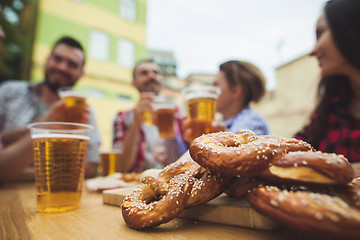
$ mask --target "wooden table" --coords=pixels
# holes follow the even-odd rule
[[[0,188],[0,239],[102,239],[174,239],[241,239],[245,240],[250,239],[304,239],[304,236],[299,235],[288,229],[282,229],[274,231],[261,231],[210,223],[189,220],[177,218],[167,223],[155,228],[141,231],[132,229],[128,227],[123,220],[120,208],[103,204],[101,193],[90,192],[86,190],[83,191],[82,206],[80,209],[72,211],[60,213],[36,213],[36,200],[35,187],[33,183],[18,183],[16,184],[8,184]]]

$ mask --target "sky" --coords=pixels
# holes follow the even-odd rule
[[[229,60],[241,60],[248,61],[256,65],[264,74],[267,80],[267,86],[270,91],[276,89],[275,70],[278,66],[310,52],[315,42],[315,24],[324,6],[325,0],[147,0],[147,40],[146,44],[148,49],[174,52],[173,53],[177,62],[177,74],[180,79],[185,79],[190,73],[202,73],[215,74],[220,64]]]

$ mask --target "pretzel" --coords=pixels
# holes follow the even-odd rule
[[[165,167],[164,170],[159,173],[159,177],[163,179],[163,181],[167,182],[175,176],[182,173],[195,177],[195,182],[188,200],[186,204],[186,208],[194,207],[210,200],[218,195],[223,192],[234,179],[232,176],[224,176],[218,173],[207,170],[194,161],[190,159],[186,159],[185,161],[178,161]]]
[[[332,197],[325,194],[306,192],[293,192],[283,191],[275,187],[260,187],[247,194],[247,199],[252,206],[259,212],[272,218],[288,226],[308,234],[339,239],[360,239],[360,212],[351,207],[344,201],[337,197]]]
[[[264,181],[256,179],[257,178],[237,178],[234,182],[233,181],[225,191],[226,194],[230,197],[237,198],[241,198],[245,196],[246,196],[247,193],[257,187],[264,184]]]
[[[200,172],[194,176],[196,179],[190,195],[185,208],[188,208],[196,206],[206,202],[212,199],[222,193],[231,183],[235,179],[231,176],[226,176],[216,173],[209,171],[203,168],[201,168]]]
[[[351,183],[352,184],[357,186],[360,187],[360,177],[357,177],[353,179]]]
[[[345,201],[351,206],[357,208],[359,211],[360,209],[360,183],[359,185],[360,178],[354,178],[351,183],[339,190],[339,194],[341,198]]]
[[[187,200],[191,191],[191,187],[195,181],[191,181],[191,177],[185,174],[175,176],[166,187],[164,185],[161,189],[152,188],[151,185],[146,184],[142,184],[136,188],[135,188],[133,192],[125,198],[122,204],[122,213],[126,224],[133,228],[138,229],[157,226],[174,218],[180,214],[185,207],[186,200]],[[159,201],[151,202],[159,196],[163,196]]]
[[[354,174],[354,170],[346,158],[342,155],[318,152],[313,152],[310,151],[306,152],[291,152],[273,161],[271,166],[261,174],[261,178],[270,181],[278,183],[314,184],[331,185],[345,185],[353,180]]]
[[[131,228],[139,229],[157,226],[163,223],[167,222],[176,217],[186,208],[192,207],[206,202],[222,193],[226,187],[230,184],[233,179],[231,176],[224,177],[217,173],[210,172],[202,167],[191,159],[185,161],[181,160],[169,165],[162,170],[157,177],[147,176],[142,179],[142,184],[135,189],[132,193],[125,198],[122,204],[122,213],[125,221]]]
[[[290,151],[306,151],[313,150],[311,145],[300,140],[287,138],[283,138],[268,136],[256,136],[251,130],[242,130],[236,134],[229,132],[220,132],[203,135],[193,140],[189,149],[191,157],[202,166],[210,170],[239,177],[252,177],[260,175],[261,172],[268,168],[273,160],[285,154]]]

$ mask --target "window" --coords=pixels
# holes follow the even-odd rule
[[[109,35],[105,33],[97,30],[92,30],[90,34],[89,51],[89,57],[92,59],[100,61],[108,61],[109,57],[110,40]]]
[[[135,22],[136,20],[137,15],[136,12],[136,0],[120,0],[120,4],[119,15],[124,19],[130,22]]]
[[[117,100],[124,101],[132,101],[132,98],[129,96],[121,94],[119,94],[116,96]]]
[[[134,67],[135,59],[135,45],[132,41],[125,39],[120,39],[118,40],[117,49],[117,64],[122,67],[126,68],[130,68],[130,69]]]

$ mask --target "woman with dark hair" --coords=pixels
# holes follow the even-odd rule
[[[321,71],[322,78],[319,83],[318,87],[317,96],[318,101],[309,123],[299,132],[296,134],[296,138],[304,140],[310,143],[319,151],[342,154],[351,162],[359,162],[353,165],[356,171],[360,164],[360,0],[330,0],[326,4],[323,12],[319,18],[316,27],[316,31],[317,41],[314,48],[309,55],[317,57]]]
[[[258,102],[266,92],[265,79],[260,70],[252,64],[244,61],[228,61],[220,65],[219,70],[215,78],[214,85],[220,88],[222,91],[217,101],[217,111],[223,115],[225,125],[231,132],[236,133],[242,129],[248,129],[253,131],[259,135],[267,135],[269,132],[265,119],[259,114],[250,108],[250,102]]]

